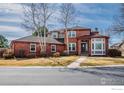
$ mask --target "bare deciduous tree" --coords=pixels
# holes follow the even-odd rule
[[[49,19],[55,10],[53,12],[53,6],[52,4],[42,3],[34,3],[36,4],[32,3],[34,4],[28,4],[24,6],[24,22],[22,23],[23,27],[30,31],[34,31],[32,32],[37,31],[38,33],[38,37],[40,38],[39,40],[41,48],[41,52],[46,51],[46,33],[47,23]],[[44,36],[40,35],[40,30],[39,32],[40,28],[44,28]]]
[[[116,32],[117,33],[123,33],[124,31],[124,4],[121,4],[120,10],[120,14],[115,17],[114,16],[115,21],[112,27],[112,31]]]
[[[74,21],[74,15],[75,9],[73,5],[74,4],[69,3],[67,4],[63,3],[60,7],[60,15],[61,13],[59,20],[64,26],[65,27],[66,35],[66,40],[67,48],[67,52],[69,55],[69,50],[68,37],[68,30],[67,29],[68,27],[71,23],[72,22]]]

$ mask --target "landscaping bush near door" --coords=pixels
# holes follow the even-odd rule
[[[113,57],[121,56],[121,51],[120,51],[116,49],[109,49],[108,52],[108,56]]]
[[[36,54],[35,53],[31,53],[27,55],[27,58],[35,58],[36,56]]]

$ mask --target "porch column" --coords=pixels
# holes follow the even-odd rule
[[[78,40],[78,55],[82,54],[81,53],[81,40]]]

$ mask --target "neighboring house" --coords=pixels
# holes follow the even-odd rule
[[[99,35],[99,32],[95,31],[91,31],[91,29],[89,28],[85,28],[77,26],[75,27],[69,28],[67,29],[68,33],[69,46],[69,50],[70,54],[74,54],[83,55],[83,54],[91,56],[98,55],[107,55],[108,45],[108,36]],[[66,34],[65,29],[58,29],[60,30],[56,30],[48,32],[48,33],[46,40],[47,44],[47,49],[46,53],[49,54],[57,52],[63,53],[66,49],[67,48],[66,39]],[[19,50],[23,49],[25,53],[23,54],[27,55],[31,53],[33,53],[37,56],[41,55],[40,54],[39,38],[37,37],[31,36],[29,36],[15,40],[12,41],[11,44],[12,49],[14,49],[15,56],[19,54]]]
[[[120,50],[122,52],[122,56],[124,56],[124,41],[120,42],[122,43],[117,43],[112,45],[110,48]]]

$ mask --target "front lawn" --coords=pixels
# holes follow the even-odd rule
[[[67,56],[63,57],[59,57],[55,58],[56,57],[43,58],[39,58],[25,59],[10,59],[6,60],[4,59],[0,59],[0,66],[66,66],[74,61],[80,57],[77,56]]]
[[[124,58],[122,57],[123,58],[119,58],[105,57],[87,57],[87,59],[79,65],[84,66],[99,66],[112,65],[119,65],[123,64],[124,66]]]

